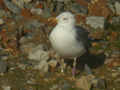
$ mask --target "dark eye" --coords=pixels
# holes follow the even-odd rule
[[[68,20],[68,18],[63,18],[63,20]]]

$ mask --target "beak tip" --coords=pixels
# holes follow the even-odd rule
[[[47,22],[48,21],[49,24],[50,22],[50,25],[56,25],[57,23],[57,19],[54,17],[50,17],[52,18],[48,18]]]

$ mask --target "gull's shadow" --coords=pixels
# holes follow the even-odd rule
[[[103,65],[105,60],[105,55],[103,53],[98,55],[95,55],[86,53],[82,56],[77,58],[77,69],[82,70],[84,70],[84,65],[86,64],[91,68],[95,68],[99,67]],[[72,66],[73,60],[65,60],[65,61],[69,66],[70,64],[72,68]]]

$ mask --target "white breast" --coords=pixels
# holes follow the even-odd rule
[[[71,29],[74,29],[70,27],[65,28],[67,27],[64,27],[56,26],[53,30],[50,35],[50,41],[53,47],[57,52],[59,54],[65,57],[74,57],[81,56],[84,52],[85,54],[85,49],[82,43],[83,42],[77,42],[76,38],[75,37],[75,31]]]

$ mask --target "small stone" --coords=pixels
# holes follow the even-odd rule
[[[1,17],[6,16],[6,12],[2,9],[0,9],[0,18],[3,18]]]
[[[120,76],[119,72],[113,72],[112,75],[113,78],[116,78],[119,74]]]
[[[45,61],[49,59],[49,53],[46,51],[44,51],[44,48],[42,44],[38,45],[37,47],[33,48],[31,52],[30,51],[28,57],[29,59],[33,59],[39,61],[45,60],[43,61]]]
[[[119,24],[120,22],[120,16],[116,16],[112,17],[112,22],[110,23],[115,24]]]
[[[20,8],[24,8],[24,0],[12,0],[12,2],[18,6]]]
[[[28,58],[38,62],[34,67],[34,69],[38,69],[42,72],[47,72],[48,70],[48,64],[47,60],[49,59],[49,53],[46,51],[44,51],[45,49],[44,45],[41,44],[39,45],[38,46],[33,48],[31,52],[29,52],[28,57]]]
[[[57,64],[57,60],[53,60],[55,59],[51,60],[47,63],[53,68],[55,68]]]
[[[45,7],[43,11],[42,17],[43,16],[45,18],[51,17],[51,15],[50,8]]]
[[[56,84],[54,85],[51,86],[53,87],[50,87],[50,90],[56,90],[60,87]]]
[[[22,0],[25,1],[23,2],[27,4],[33,1],[31,0]]]
[[[4,24],[4,20],[2,19],[0,19],[0,25]]]
[[[115,80],[113,80],[115,81],[113,82],[120,83],[120,78],[119,77]]]
[[[31,78],[32,79],[27,80],[27,84],[35,84],[35,79]]]
[[[7,60],[8,58],[8,56],[6,54],[5,56],[1,56],[0,58],[3,60]]]
[[[40,70],[42,72],[48,72],[48,65],[47,61],[41,61],[37,63],[34,67],[34,69]]]
[[[90,82],[86,76],[83,76],[77,80],[76,83],[76,87],[84,90],[90,90],[92,84]]]
[[[86,63],[85,65],[85,70],[88,75],[91,74],[92,74],[92,72],[90,68]]]
[[[104,28],[105,26],[105,18],[101,16],[88,16],[86,19],[86,24],[90,25],[91,27],[96,29],[99,28]]]
[[[64,2],[64,0],[63,0],[55,0],[53,1]]]
[[[2,86],[3,90],[11,90],[11,87],[9,86]]]
[[[31,11],[32,14],[42,15],[43,11],[41,8],[32,8]]]
[[[3,0],[4,2],[4,3],[9,10],[16,14],[19,14],[21,11],[22,10],[10,1],[8,0]],[[20,1],[21,0],[19,0],[19,1]]]
[[[66,80],[62,86],[62,90],[68,90],[73,87],[72,86],[69,82],[68,82]]]
[[[20,46],[20,49],[22,52],[27,54],[32,51],[33,47],[35,47],[35,44],[33,43],[26,43],[28,44],[24,44]],[[26,39],[22,41],[21,42],[27,41],[26,40]]]
[[[109,0],[107,4],[109,6],[107,7],[111,9],[110,10],[114,13],[115,13],[114,2],[115,1],[111,2],[113,0]]]
[[[91,81],[93,88],[97,88],[104,89],[106,88],[106,83],[104,79],[95,78],[92,80]]]
[[[35,30],[33,29],[39,28],[44,24],[42,23],[37,20],[29,20],[29,22],[26,22],[24,26],[25,26],[26,29]]]
[[[76,13],[88,14],[86,13],[88,13],[88,9],[87,8],[80,5],[81,4],[74,3],[71,8],[72,11]]]
[[[0,73],[5,73],[7,70],[7,63],[5,61],[1,60],[0,61]]]
[[[22,38],[21,36],[20,42],[21,44],[26,43],[31,40],[32,40],[35,33],[36,32],[31,33],[33,32],[30,32],[26,33]]]
[[[25,68],[27,67],[23,64],[18,64],[18,67],[23,70],[27,69]]]
[[[116,1],[115,4],[116,14],[119,15],[120,15],[120,3]]]

